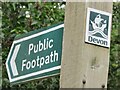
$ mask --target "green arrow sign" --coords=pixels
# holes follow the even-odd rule
[[[8,74],[10,82],[13,83],[15,83],[27,81],[35,79],[42,78],[59,74],[61,66],[60,67],[61,63],[62,47],[63,32],[64,24],[58,24],[60,25],[55,25],[41,30],[37,30],[33,31],[21,36],[16,38],[13,42],[12,46],[7,59],[6,64]]]

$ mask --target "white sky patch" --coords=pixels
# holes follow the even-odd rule
[[[25,6],[22,7],[25,8]]]
[[[29,11],[26,11],[25,14],[29,14]]]
[[[26,18],[30,18],[30,13],[31,12],[27,11],[24,13],[26,14]]]
[[[120,0],[113,0],[113,2],[120,2]]]
[[[56,6],[53,7],[56,8]]]
[[[62,6],[61,4],[61,8],[65,8],[65,7],[64,3]]]

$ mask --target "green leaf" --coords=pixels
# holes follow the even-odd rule
[[[32,25],[36,25],[38,22],[39,21],[34,21],[30,24]]]

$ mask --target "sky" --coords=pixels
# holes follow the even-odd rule
[[[116,1],[120,2],[120,0],[113,0],[114,2],[118,2]]]

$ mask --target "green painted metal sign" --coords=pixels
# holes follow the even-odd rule
[[[18,37],[14,40],[9,53],[6,63],[7,70],[10,82],[13,83],[23,82],[36,79],[42,78],[55,75],[60,73],[61,64],[62,46],[63,32],[64,24],[57,24],[59,25],[50,26],[52,27],[45,28],[41,30],[36,30],[28,33],[24,35],[22,35]]]

